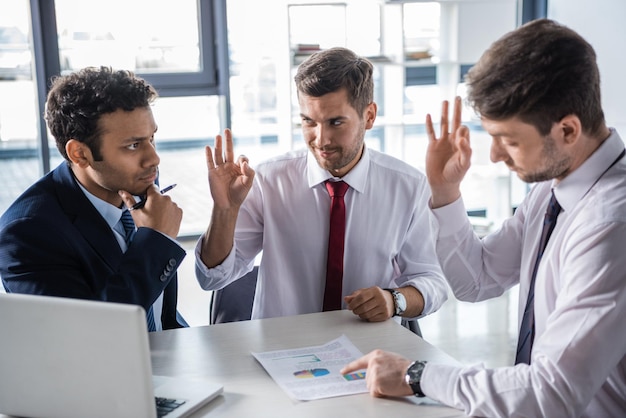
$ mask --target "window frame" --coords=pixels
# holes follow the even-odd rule
[[[228,48],[226,19],[226,0],[196,0],[199,14],[198,25],[200,39],[201,71],[194,72],[160,73],[161,74],[135,72],[152,84],[162,97],[206,96],[224,96],[222,118],[225,126],[230,126]],[[37,101],[39,144],[39,156],[43,174],[50,171],[50,154],[47,128],[43,116],[47,94],[51,79],[61,73],[60,69],[59,48],[57,34],[55,0],[30,0],[31,16],[31,29],[33,40],[34,69],[33,80],[37,89]]]

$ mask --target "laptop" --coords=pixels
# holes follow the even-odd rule
[[[75,418],[94,417],[157,417],[156,397],[171,405],[164,410],[174,409],[166,415],[158,415],[167,418],[178,418],[187,416],[222,393],[224,386],[215,382],[152,375],[150,351],[145,312],[142,307],[135,305],[35,295],[11,294],[0,294],[0,413],[14,416]]]

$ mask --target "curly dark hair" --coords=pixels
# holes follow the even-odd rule
[[[313,97],[320,97],[328,93],[336,92],[344,87],[347,92],[350,105],[356,110],[358,114],[362,115],[366,108],[373,100],[374,83],[373,78],[373,64],[365,58],[359,56],[349,49],[340,47],[336,47],[314,53],[298,67],[295,79],[298,94],[303,94]]]
[[[96,160],[101,160],[99,120],[102,115],[114,112],[119,109],[131,111],[137,108],[148,107],[158,96],[156,90],[144,80],[134,75],[132,71],[122,70],[114,70],[109,67],[88,67],[71,74],[54,78],[47,99],[45,117],[49,128],[56,141],[56,146],[63,157],[69,161],[65,148],[66,143],[71,139],[75,139],[86,144]]]
[[[604,124],[604,116],[601,105],[600,76],[596,61],[596,55],[591,45],[578,34],[565,26],[548,19],[539,19],[530,22],[505,35],[493,43],[467,75],[468,93],[468,102],[481,116],[494,120],[502,120],[515,117],[536,127],[542,135],[547,135],[553,124],[569,114],[579,116],[584,132],[595,137]]]

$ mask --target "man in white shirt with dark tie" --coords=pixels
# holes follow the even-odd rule
[[[626,162],[624,144],[617,132],[605,124],[600,95],[600,78],[593,47],[571,29],[544,18],[527,24],[497,40],[468,74],[468,101],[481,117],[484,129],[492,138],[491,161],[504,163],[524,181],[536,184],[512,216],[497,230],[481,240],[473,233],[465,212],[459,186],[470,165],[469,129],[461,125],[461,103],[457,97],[451,124],[446,102],[443,107],[441,132],[438,138],[428,117],[429,148],[427,155],[427,175],[432,191],[431,205],[438,230],[437,251],[445,274],[457,299],[475,302],[499,296],[515,285],[520,285],[519,313],[520,333],[516,365],[492,369],[479,365],[456,367],[410,360],[394,354],[375,350],[344,368],[343,373],[367,367],[368,388],[373,396],[426,396],[475,416],[500,417],[626,417],[626,256]],[[556,223],[544,251],[539,250],[544,224],[554,223],[546,209],[555,209]]]

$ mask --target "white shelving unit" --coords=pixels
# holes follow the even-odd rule
[[[298,46],[323,49],[333,46],[345,46],[372,60],[376,67],[375,99],[380,108],[374,128],[366,133],[368,147],[381,150],[423,169],[427,142],[424,126],[426,113],[430,113],[436,122],[440,117],[441,101],[463,95],[462,72],[474,63],[490,44],[517,25],[517,0],[440,0],[436,1],[330,0],[319,2],[308,0],[277,0],[263,3],[263,9],[274,17],[272,23],[258,24],[250,20],[241,34],[248,48],[248,56],[258,56],[275,67],[275,88],[253,93],[266,98],[269,91],[276,93],[274,109],[263,107],[263,113],[275,115],[273,129],[277,138],[276,149],[285,150],[302,147],[300,120],[293,78],[299,61],[307,55],[298,50]],[[471,134],[475,152],[472,170],[468,175],[466,199],[468,210],[486,210],[495,223],[507,216],[515,199],[511,197],[510,175],[506,167],[489,162],[489,138],[478,131]],[[266,131],[270,126],[246,123],[238,132]],[[267,50],[261,41],[247,36],[251,31],[273,39]],[[498,197],[486,202],[482,191],[496,188]],[[478,127],[477,120],[465,110],[464,121]],[[409,59],[420,53],[423,59]]]

